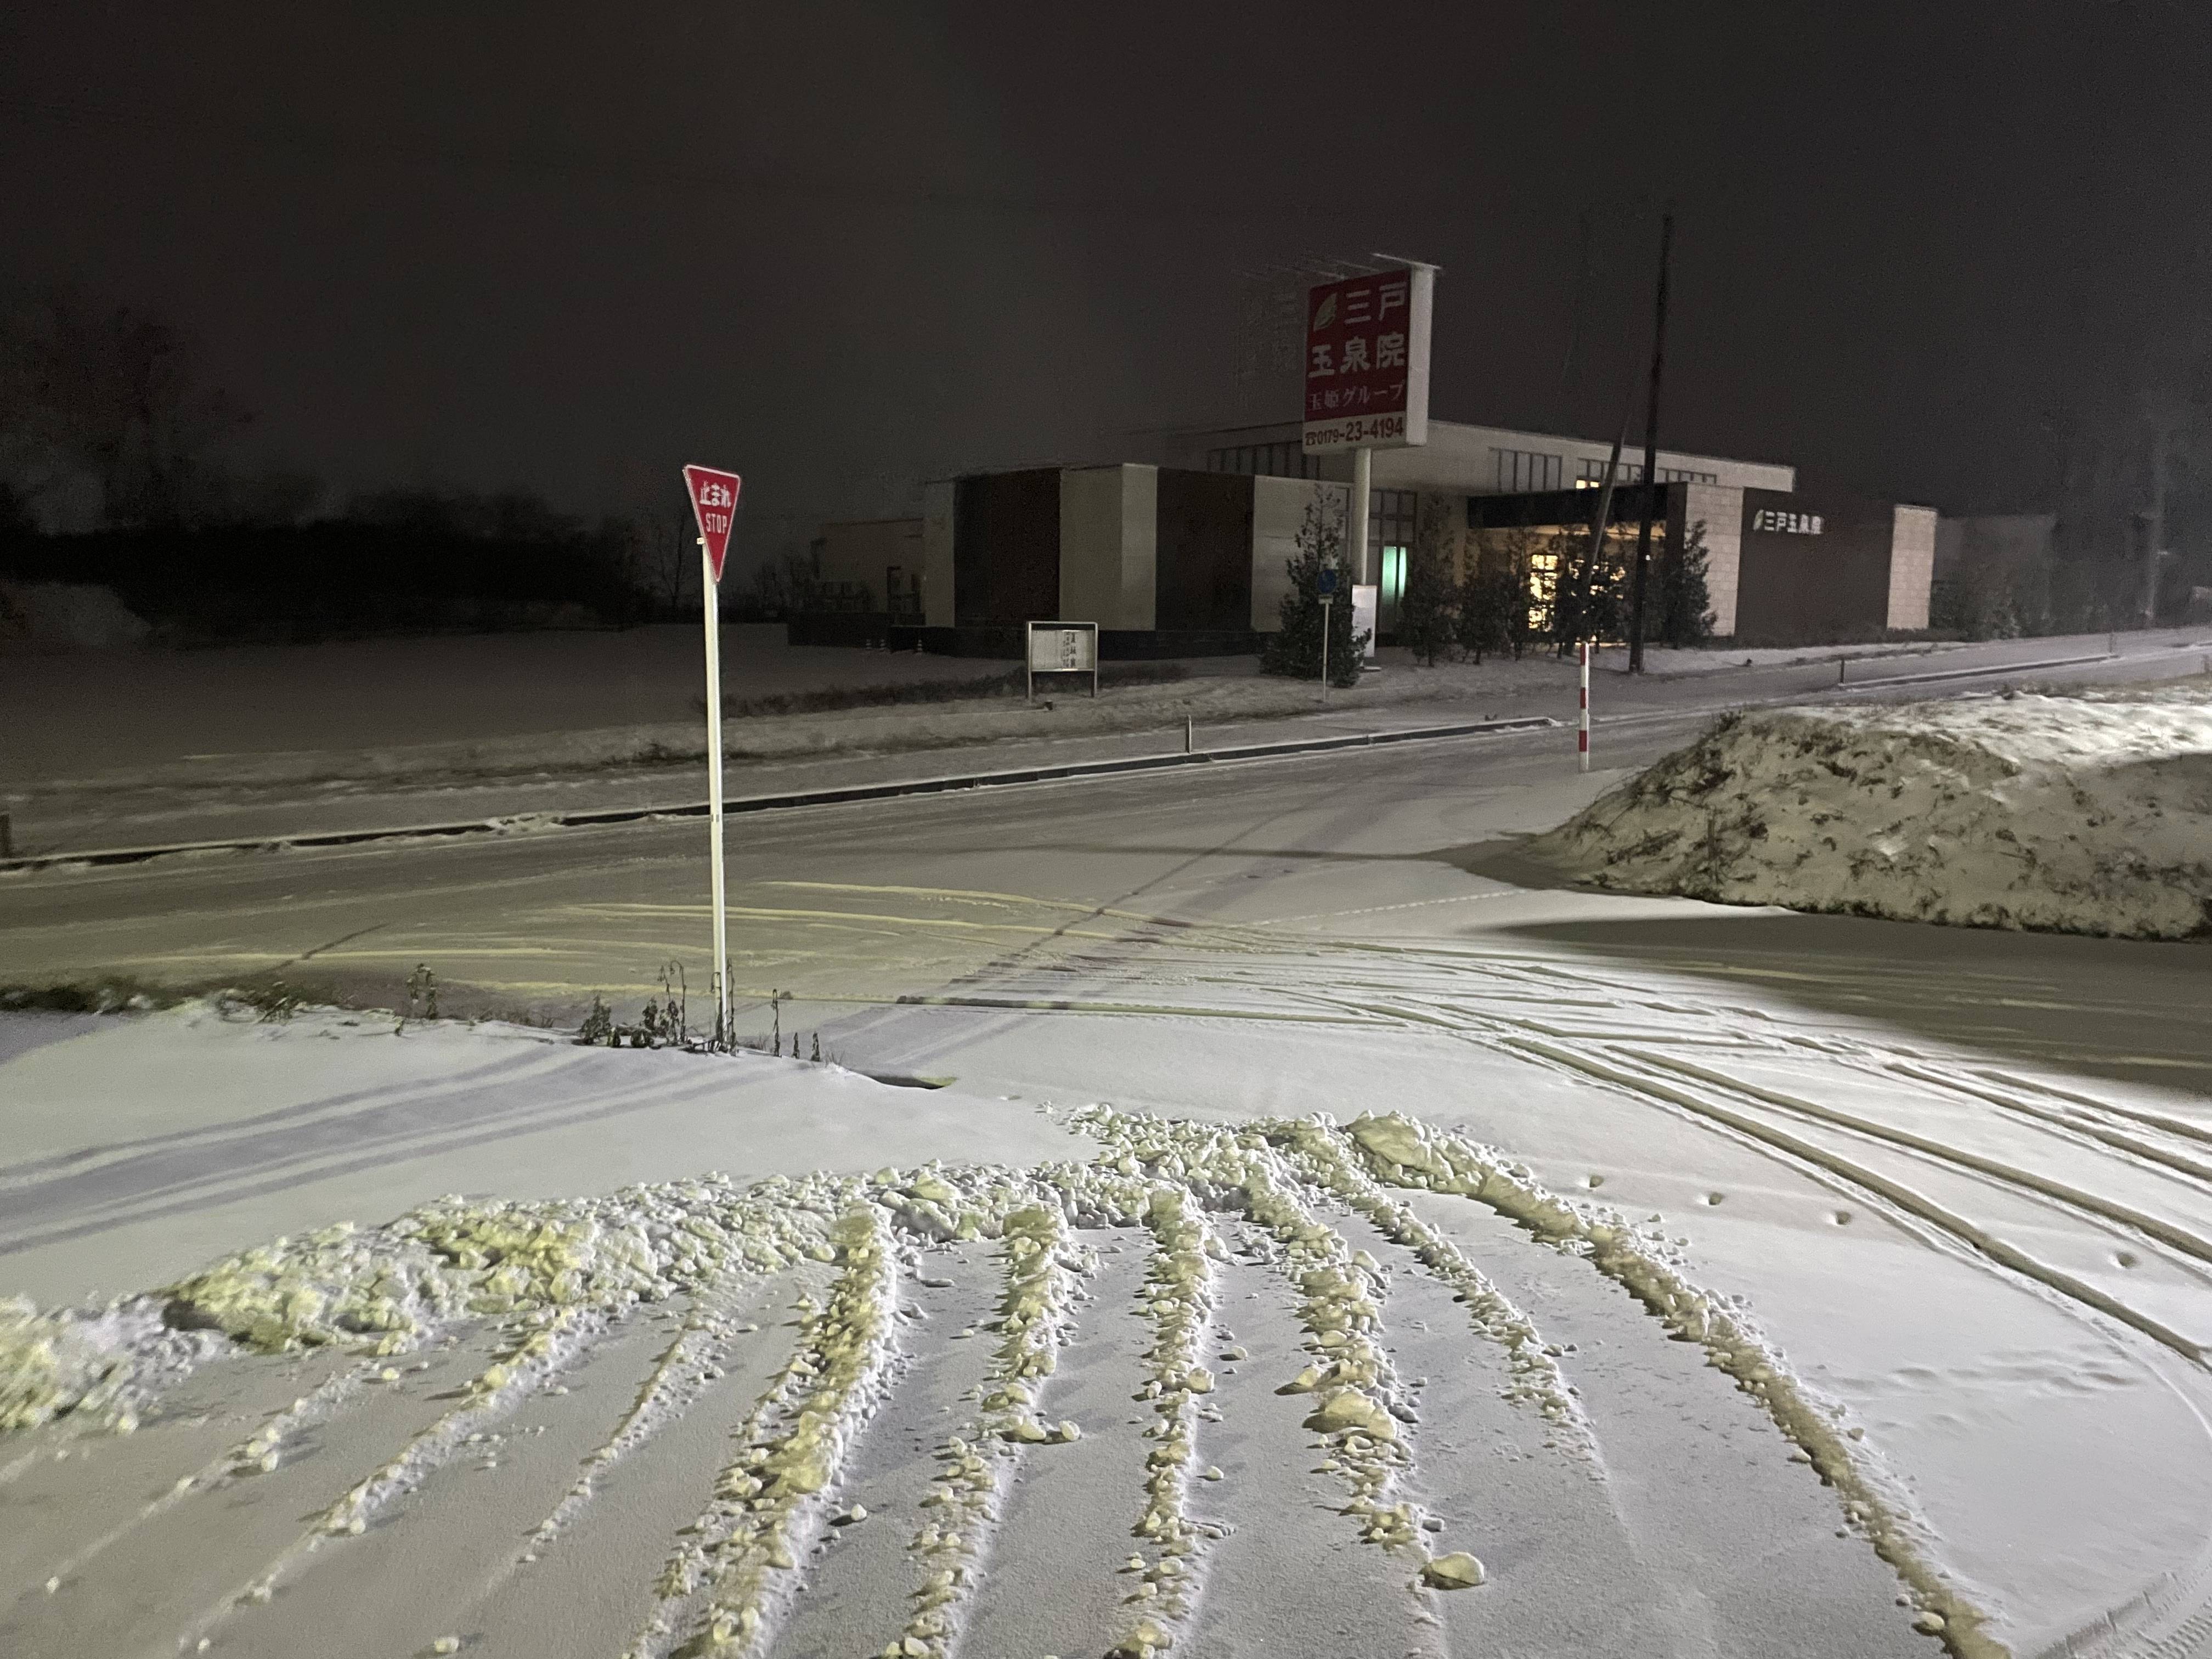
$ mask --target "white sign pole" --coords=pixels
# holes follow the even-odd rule
[[[1364,586],[1376,580],[1370,569],[1370,514],[1372,497],[1371,477],[1371,447],[1363,445],[1353,450],[1351,514],[1348,528],[1348,550],[1352,584]]]
[[[710,803],[710,858],[715,1011],[714,1042],[719,1048],[730,1046],[734,1002],[729,981],[724,858],[723,753],[721,730],[722,702],[720,682],[718,587],[712,559],[701,538],[708,716],[708,750]]]

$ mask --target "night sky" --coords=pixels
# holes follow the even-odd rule
[[[1966,510],[2038,506],[2048,489],[2054,422],[2079,422],[2205,338],[2212,7],[2118,0],[1961,4],[1291,6],[893,4],[452,6],[387,4],[16,4],[0,15],[0,206],[7,285],[17,296],[58,281],[172,314],[191,331],[208,377],[256,413],[245,459],[319,472],[337,488],[526,486],[579,513],[669,507],[680,460],[724,462],[747,474],[750,552],[770,552],[817,519],[896,510],[912,477],[1028,461],[1143,459],[1151,431],[1231,419],[1239,270],[1302,256],[1389,252],[1438,262],[1435,415],[1608,434],[1637,389],[1662,202],[1680,211],[1665,442],[1801,465],[1805,480]],[[1566,373],[1578,288],[1586,349]]]

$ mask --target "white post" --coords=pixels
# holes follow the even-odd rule
[[[1589,744],[1590,720],[1589,707],[1591,647],[1587,641],[1579,647],[1580,677],[1578,732],[1577,735],[1578,773],[1587,773],[1589,769]]]
[[[1371,449],[1364,446],[1353,450],[1351,515],[1347,527],[1349,562],[1354,584],[1367,585],[1374,580],[1368,566],[1371,465]]]
[[[723,749],[721,732],[722,697],[720,688],[718,583],[702,538],[701,542],[706,662],[708,777],[710,799],[710,858],[715,1011],[715,1045],[727,1048],[732,1040],[733,1000],[728,974],[724,858]]]

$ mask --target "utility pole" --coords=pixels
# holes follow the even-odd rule
[[[1657,436],[1674,218],[1671,208],[1664,214],[1656,306],[1654,345],[1650,379],[1645,436],[1643,509],[1633,574],[1628,671],[1632,673],[1643,672],[1650,543],[1656,488]]]
[[[1610,450],[1596,513],[1593,520],[1590,542],[1576,593],[1577,635],[1585,640],[1590,636],[1589,596],[1595,584],[1609,526],[1621,451],[1632,404],[1631,401],[1624,410],[1622,419]],[[1559,605],[1559,580],[1554,580],[1554,616]]]

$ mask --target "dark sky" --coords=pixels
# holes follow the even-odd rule
[[[207,374],[257,413],[251,453],[354,487],[531,487],[580,512],[667,505],[681,460],[726,462],[747,474],[748,539],[757,553],[815,520],[894,507],[903,480],[966,466],[1135,455],[1145,431],[1230,417],[1239,270],[1298,255],[1389,252],[1441,263],[1432,410],[1442,416],[1609,434],[1645,351],[1660,203],[1680,214],[1665,440],[1685,447],[1799,463],[1808,478],[1958,509],[2033,503],[2049,471],[2048,420],[2204,332],[2212,8],[2156,0],[1713,5],[1018,5],[817,0],[772,5],[76,3],[0,12],[0,281],[19,293],[61,279],[173,314],[198,341]],[[1562,384],[1583,216],[1592,223],[1579,397]]]

